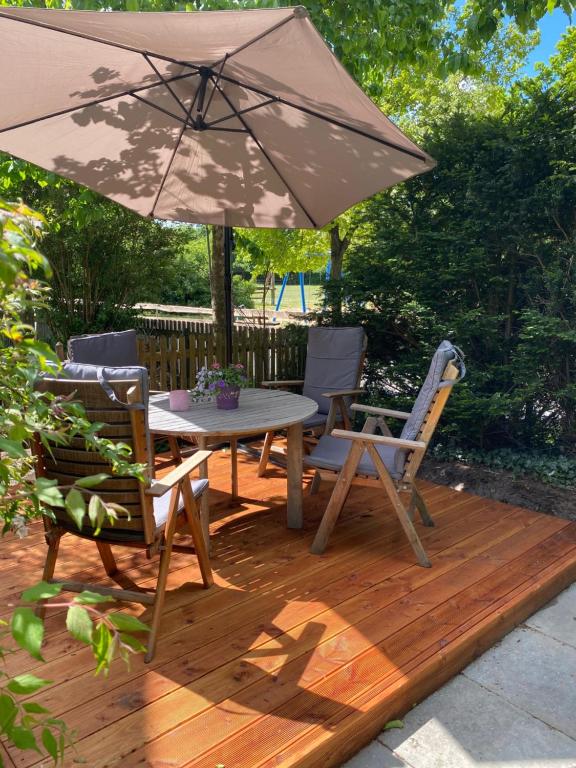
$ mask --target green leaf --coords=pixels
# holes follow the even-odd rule
[[[384,731],[388,730],[397,729],[402,729],[404,728],[404,724],[402,720],[393,720],[386,723],[383,729]]]
[[[87,590],[83,591],[74,597],[74,602],[81,604],[95,604],[104,603],[115,602],[114,598],[110,596],[106,596]]]
[[[23,702],[22,706],[25,712],[32,714],[48,714],[49,710],[39,704],[35,702]]]
[[[75,483],[77,487],[86,488],[90,488],[94,487],[98,485],[109,477],[109,475],[105,473],[99,473],[97,474],[78,479]]]
[[[129,647],[132,651],[137,652],[146,652],[146,646],[137,638],[131,635],[124,633],[120,633],[120,639],[123,644]]]
[[[32,674],[27,673],[15,677],[8,683],[7,688],[10,692],[19,695],[27,695],[32,694],[51,683],[52,681],[39,678]]]
[[[26,457],[27,453],[25,448],[20,442],[13,440],[9,440],[5,438],[0,438],[0,451],[5,453],[11,458],[17,459]]]
[[[44,503],[52,506],[63,507],[64,503],[61,491],[58,489],[56,480],[49,480],[45,478],[37,478],[36,483],[36,494],[39,500]]]
[[[124,613],[115,613],[108,617],[112,624],[119,630],[123,632],[150,632],[150,627],[145,624],[135,617]]]
[[[62,587],[58,584],[52,584],[45,582],[40,582],[22,593],[21,599],[25,602],[35,602],[39,600],[54,597],[61,593]]]
[[[104,623],[100,623],[95,629],[93,635],[92,648],[96,663],[96,668],[95,673],[97,674],[101,671],[107,669],[109,662],[109,654],[111,638],[111,633]]]
[[[11,696],[4,694],[0,694],[0,733],[7,731],[16,717],[18,710]]]
[[[19,646],[24,649],[34,658],[38,660],[43,661],[40,651],[42,644],[44,633],[44,628],[42,620],[37,616],[31,608],[23,607],[19,607],[14,611],[11,621],[11,626],[12,636]]]
[[[102,524],[106,518],[107,511],[105,506],[99,496],[93,495],[90,499],[88,511],[90,522],[94,529],[94,535],[100,535]]]
[[[66,509],[69,515],[75,522],[79,530],[81,530],[86,508],[85,500],[80,491],[74,488],[72,488],[68,493],[65,501]]]
[[[8,735],[13,744],[20,750],[32,750],[40,752],[34,734],[30,729],[20,726],[13,726],[10,730]]]
[[[93,625],[87,610],[79,605],[72,605],[68,610],[67,614],[66,625],[71,635],[77,640],[86,644],[91,644],[93,635]]]
[[[58,757],[58,746],[57,741],[53,734],[48,728],[44,728],[41,735],[42,743],[46,751],[55,762],[57,761]]]

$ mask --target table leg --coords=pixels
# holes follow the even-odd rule
[[[230,441],[231,474],[231,495],[232,499],[238,499],[238,473],[237,438],[231,438]]]
[[[209,529],[210,517],[209,492],[205,492],[201,497],[200,502],[200,515],[203,532],[209,554],[210,552],[210,533]],[[199,474],[201,479],[208,479],[208,462],[204,462],[199,469]],[[207,440],[205,437],[197,436],[196,438],[199,450],[205,450],[207,446]]]
[[[303,494],[302,490],[303,462],[303,430],[302,423],[298,423],[289,427],[287,431],[287,527],[298,529],[303,528]]]
[[[169,445],[176,464],[182,463],[181,452],[178,443],[177,437],[173,436],[169,436],[168,439]]]

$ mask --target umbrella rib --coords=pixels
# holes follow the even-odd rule
[[[232,56],[234,56],[257,42],[295,18],[297,18],[297,15],[294,11],[291,15],[286,17],[268,29],[254,37],[225,55],[222,59],[219,59],[212,64],[211,67],[215,67]]]
[[[115,42],[81,32],[66,29],[50,24],[32,19],[27,19],[8,13],[0,11],[0,18],[4,18],[10,20],[53,31],[63,34],[87,40],[123,50],[143,55],[147,54],[159,59],[172,63],[190,67],[195,70],[199,69],[196,65],[186,62],[179,61],[169,56],[150,51],[143,50],[129,45]]]
[[[150,107],[159,111],[172,118],[186,127],[192,127],[190,123],[187,122],[186,119],[175,114],[169,110],[146,99],[142,97],[137,94],[131,94],[134,98]]]
[[[183,136],[187,126],[187,124],[183,124],[180,131],[179,135],[166,168],[164,172],[151,209],[149,215],[150,219],[154,216],[154,212],[160,196],[162,192],[169,173],[178,150]],[[190,121],[192,112],[198,96],[199,88],[197,88],[187,112],[187,121]]]
[[[254,133],[252,129],[235,107],[226,93],[221,89],[219,85],[216,85],[217,89],[244,127],[252,139],[281,181],[305,214],[314,228],[318,227],[316,222],[285,179],[268,153]]]
[[[144,52],[143,57],[159,79],[163,83],[174,99],[185,114],[187,112],[186,108],[171,86],[170,83],[166,82],[166,79],[161,73],[156,66],[151,60],[148,54]]]
[[[335,118],[326,115],[304,106],[297,104],[279,96],[275,96],[269,92],[259,88],[249,85],[229,76],[222,75],[221,79],[228,82],[265,97],[276,100],[276,102],[300,111],[332,124],[340,127],[415,158],[426,163],[426,156],[421,153],[408,149],[397,143],[373,135],[361,129],[355,127]]]
[[[213,87],[207,103],[202,115],[202,120],[204,120],[207,114],[215,93],[216,91],[216,85],[213,83]],[[222,71],[228,57],[227,53],[223,58],[220,65],[219,70],[217,75],[216,84],[219,82]]]
[[[112,95],[89,101],[76,106],[71,107],[56,111],[40,117],[34,118],[6,127],[0,129],[0,134],[13,130],[31,125],[56,117],[72,113],[76,111],[94,106],[126,96],[134,96],[141,91],[144,91],[164,84],[160,82],[141,86]],[[175,76],[169,80],[174,81],[196,76],[196,72]]]
[[[238,111],[230,115],[228,115],[210,122],[205,125],[206,128],[212,128],[217,125],[238,116],[248,113],[266,106],[277,101],[278,100],[274,98],[270,98],[264,102]]]

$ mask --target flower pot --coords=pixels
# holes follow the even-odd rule
[[[240,388],[238,387],[224,387],[219,389],[216,396],[217,409],[228,410],[237,409],[239,404]]]

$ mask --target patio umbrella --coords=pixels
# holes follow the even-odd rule
[[[0,149],[80,183],[145,216],[167,220],[244,227],[318,228],[357,202],[434,166],[433,160],[405,136],[358,87],[326,45],[303,8],[177,13],[92,12],[11,7],[0,9],[0,104]],[[228,357],[231,351],[230,232],[226,232],[228,328]]]

